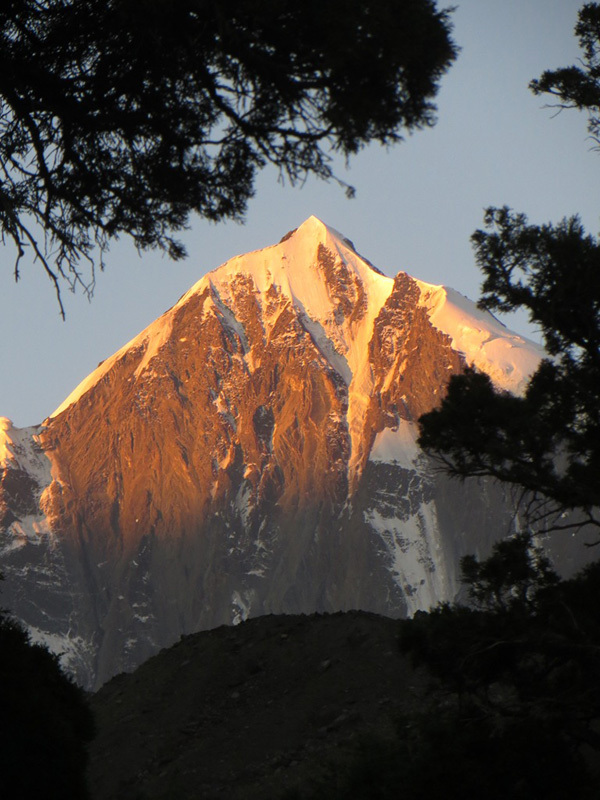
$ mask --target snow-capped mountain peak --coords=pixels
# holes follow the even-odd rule
[[[39,428],[18,431],[5,419],[0,420],[0,568],[6,576],[6,602],[36,635],[68,654],[70,666],[89,687],[138,663],[182,634],[263,613],[329,611],[356,607],[399,616],[455,596],[460,555],[480,548],[482,531],[510,528],[511,512],[497,490],[446,485],[417,446],[417,419],[440,402],[450,378],[470,362],[489,373],[498,386],[520,391],[543,353],[450,288],[423,283],[400,271],[393,279],[372,266],[344,236],[312,216],[274,245],[233,258],[200,279],[174,306],[96,368]]]
[[[269,312],[275,298],[288,300],[300,313],[316,343],[347,384],[354,382],[354,391],[362,393],[372,390],[365,369],[374,322],[391,294],[395,282],[359,255],[350,240],[312,215],[298,228],[285,235],[277,244],[233,258],[200,279],[174,306],[86,377],[50,416],[58,416],[97,383],[126,354],[138,348],[141,354],[134,371],[134,378],[139,377],[149,365],[152,359],[169,340],[174,316],[194,297],[209,289],[217,296],[221,308],[231,308],[241,297],[254,296],[264,311],[263,323],[268,331],[277,320]],[[499,388],[520,392],[544,354],[542,347],[511,332],[490,314],[479,310],[474,303],[452,289],[415,280],[421,294],[420,304],[426,309],[432,324],[451,338],[454,348],[464,356],[467,363],[487,372]]]

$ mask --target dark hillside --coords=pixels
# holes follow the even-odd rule
[[[343,614],[300,616],[269,616],[251,619],[235,627],[222,627],[182,638],[179,643],[149,660],[134,673],[115,677],[93,697],[92,705],[97,717],[98,734],[92,746],[90,776],[93,798],[226,798],[231,799],[299,797],[324,778],[333,786],[364,734],[393,735],[393,717],[423,689],[423,681],[398,650],[398,622],[368,613],[351,612]],[[292,791],[302,786],[301,795]]]

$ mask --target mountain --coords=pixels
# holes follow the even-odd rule
[[[294,614],[358,609],[399,617],[457,595],[459,558],[469,552],[486,553],[497,534],[513,529],[513,505],[506,491],[489,482],[454,483],[438,472],[416,445],[416,419],[438,403],[450,377],[470,363],[487,372],[498,386],[518,393],[544,354],[538,346],[515,334],[454,290],[424,283],[401,272],[392,280],[359,255],[348,239],[312,217],[276,245],[235,258],[203,277],[176,305],[94,370],[41,426],[16,430],[6,418],[0,422],[0,567],[4,575],[3,601],[31,630],[33,638],[47,642],[84,686],[96,687],[118,672],[129,670],[185,634],[266,614]]]

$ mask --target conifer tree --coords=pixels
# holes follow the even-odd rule
[[[472,370],[451,380],[447,396],[440,408],[422,417],[420,445],[440,459],[451,474],[461,477],[489,476],[525,489],[530,522],[555,529],[570,528],[577,524],[563,515],[575,509],[585,523],[599,529],[600,485],[600,240],[586,233],[577,215],[556,224],[532,225],[525,215],[506,208],[489,208],[485,215],[485,229],[474,232],[472,239],[477,262],[485,277],[480,307],[503,312],[525,309],[542,335],[549,358],[543,360],[522,397],[496,391],[488,377]],[[545,73],[530,85],[535,93],[549,92],[563,104],[588,111],[590,134],[597,139],[600,128],[600,3],[588,3],[581,9],[576,29],[584,54],[581,65]]]
[[[87,752],[86,746],[93,736],[94,726],[92,715],[85,699],[84,692],[62,672],[57,657],[41,645],[31,643],[28,635],[19,624],[0,611],[0,786],[5,797],[85,800],[88,796],[86,780]]]

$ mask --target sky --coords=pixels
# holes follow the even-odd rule
[[[20,282],[14,283],[12,250],[0,248],[0,413],[21,427],[40,423],[54,411],[83,378],[177,301],[201,276],[236,255],[273,244],[313,214],[351,239],[359,252],[389,276],[403,270],[423,281],[451,286],[476,301],[481,282],[468,238],[482,224],[484,208],[506,204],[527,215],[532,223],[554,222],[577,213],[590,233],[600,230],[598,202],[600,159],[587,136],[586,116],[574,111],[555,112],[544,97],[534,97],[527,84],[545,70],[574,64],[581,53],[573,32],[580,0],[459,0],[453,16],[454,38],[462,52],[443,80],[438,98],[438,123],[433,129],[417,132],[389,150],[373,144],[337,171],[342,179],[356,187],[356,198],[348,199],[338,184],[309,179],[301,188],[282,184],[275,169],[265,169],[260,175],[243,225],[231,222],[214,224],[195,218],[182,237],[189,254],[186,261],[175,263],[158,253],[139,254],[126,239],[110,247],[105,271],[99,274],[91,303],[80,293],[63,292],[67,320],[62,322],[52,287],[38,265],[22,262]],[[514,330],[536,337],[523,317],[502,318]]]

